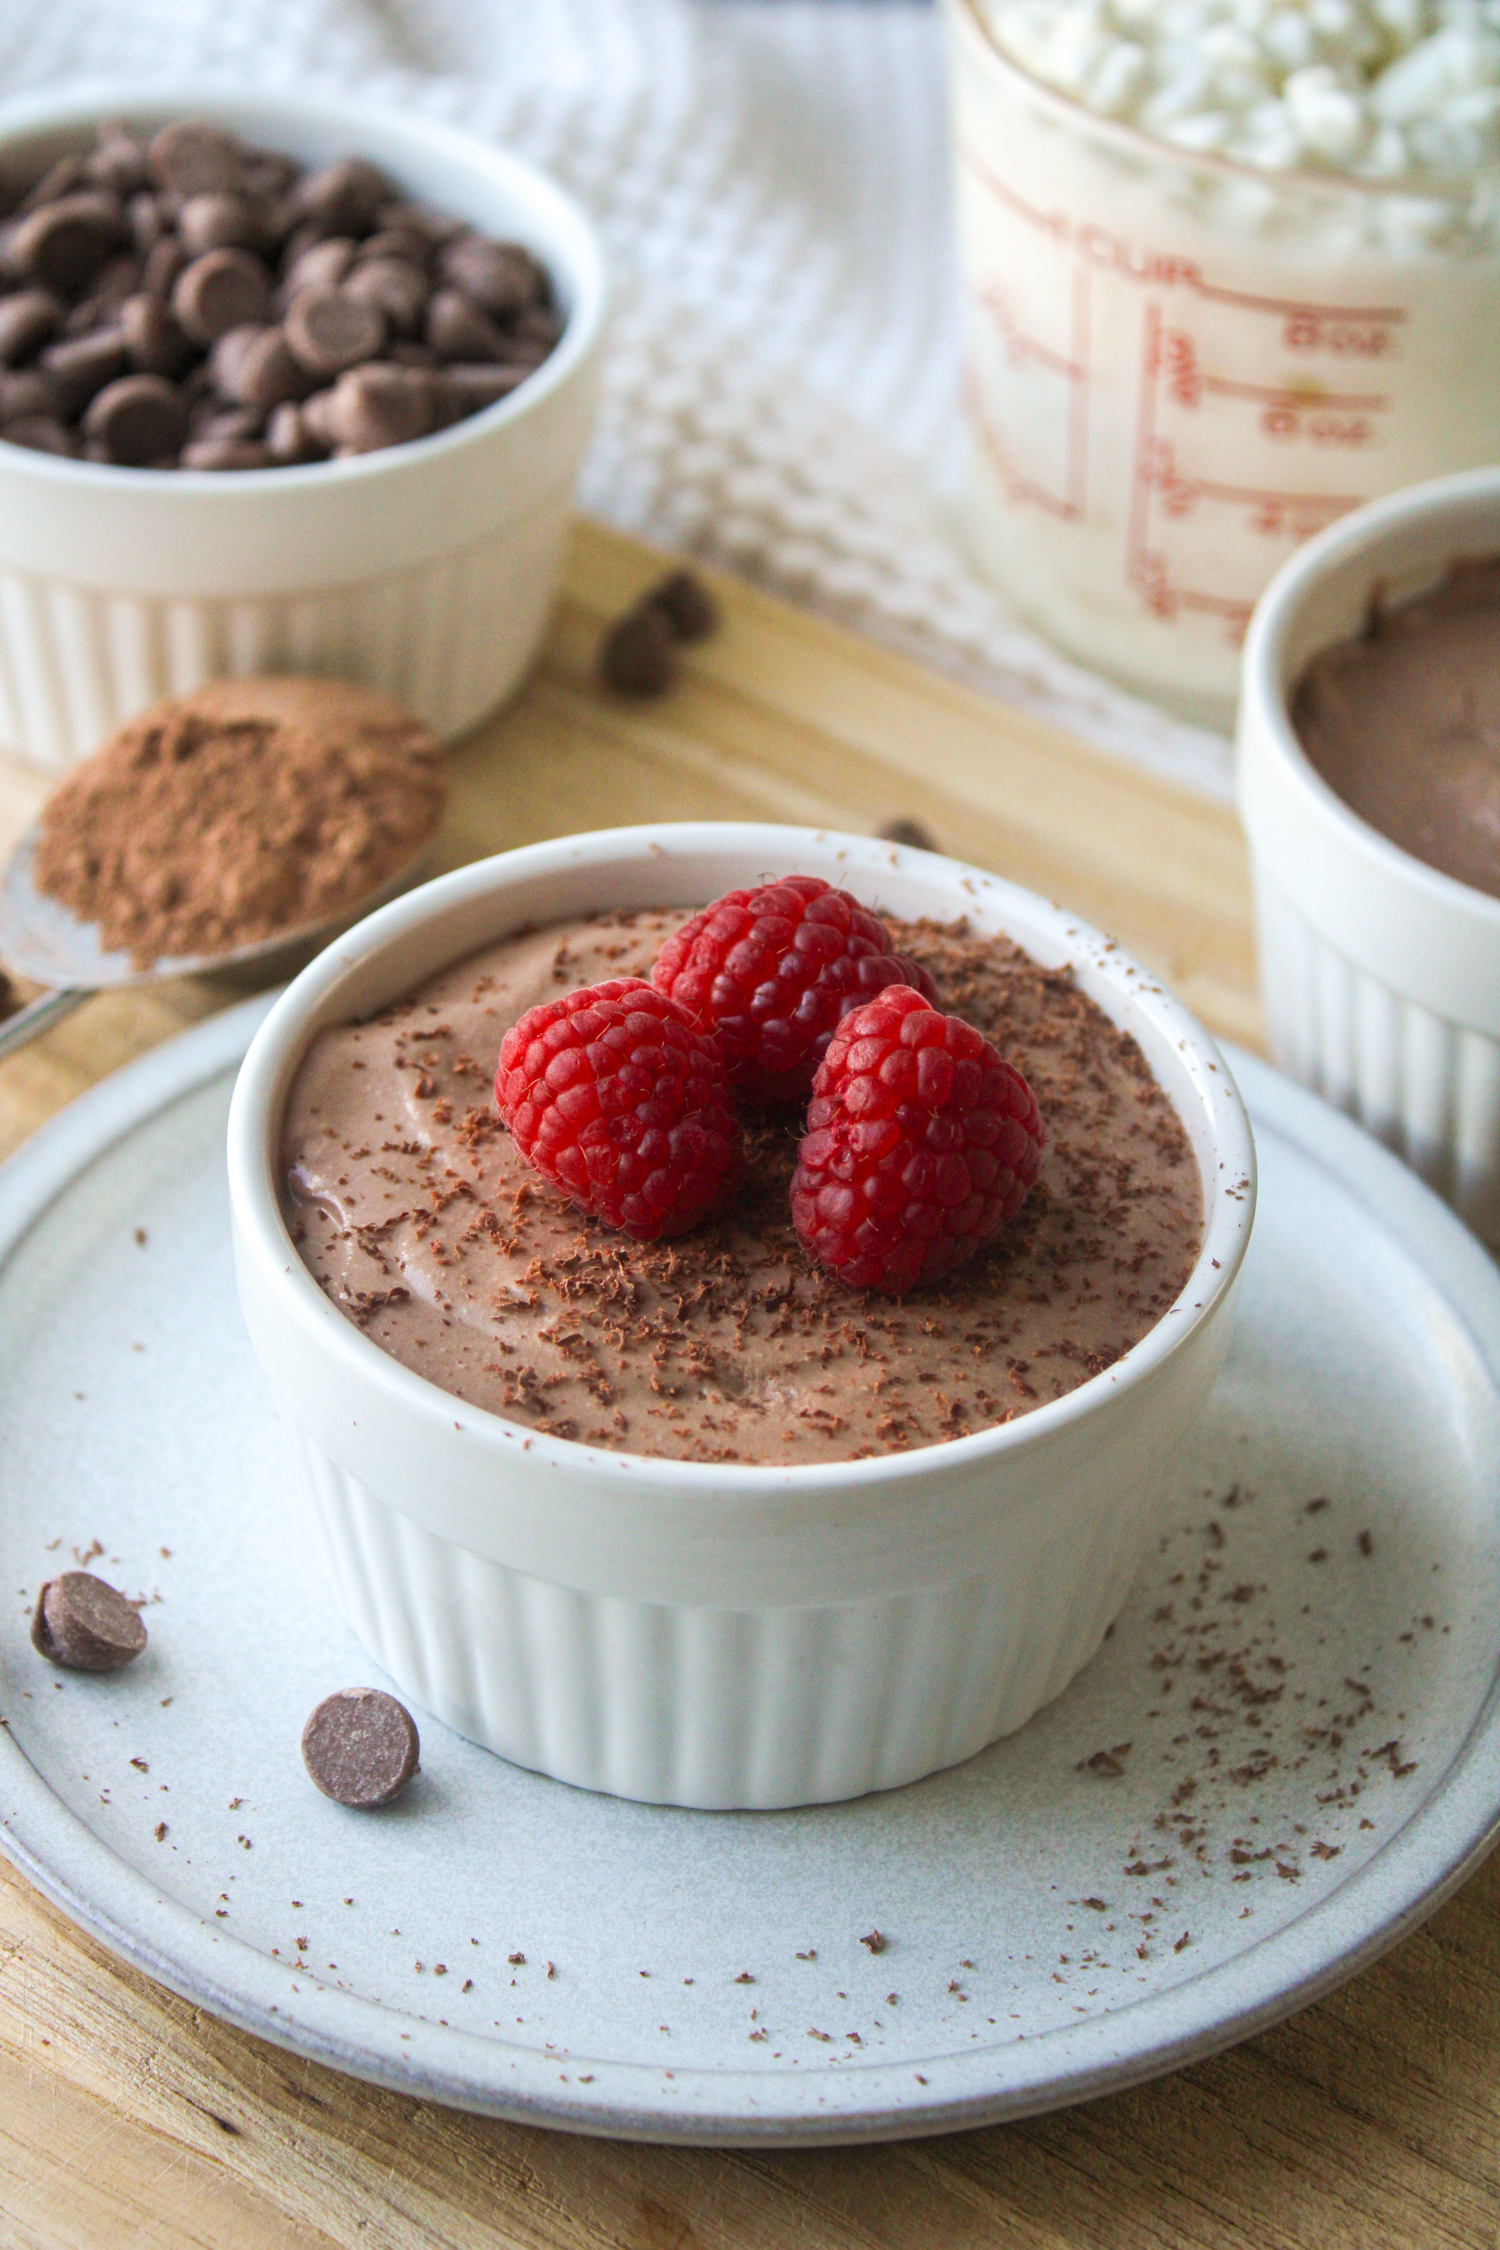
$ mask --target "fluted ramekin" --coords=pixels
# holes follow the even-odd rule
[[[0,162],[42,169],[54,155],[86,143],[102,118],[149,130],[177,115],[210,114],[248,139],[313,163],[360,154],[386,170],[397,189],[531,248],[552,275],[567,326],[551,357],[507,399],[429,439],[348,460],[238,473],[145,470],[74,461],[0,444],[0,746],[41,767],[64,770],[92,751],[105,734],[165,694],[189,692],[216,676],[284,672],[342,676],[397,696],[446,739],[463,734],[514,688],[536,650],[555,588],[577,472],[594,416],[605,297],[602,261],[591,225],[568,197],[530,166],[449,127],[318,96],[237,93],[216,82],[125,91],[109,86],[0,104]]]
[[[1500,1245],[1500,900],[1439,872],[1392,843],[1352,811],[1313,769],[1292,728],[1288,703],[1306,663],[1323,647],[1360,632],[1375,596],[1394,603],[1432,587],[1456,559],[1500,551],[1500,469],[1485,469],[1414,486],[1353,513],[1299,551],[1271,583],[1256,610],[1246,642],[1238,733],[1238,798],[1252,853],[1261,985],[1275,1058],[1285,1070],[1351,1114],[1403,1157],[1487,1242]]]
[[[727,824],[607,831],[529,847],[462,869],[383,909],[329,949],[291,985],[256,1037],[234,1091],[228,1163],[239,1290],[251,1338],[299,1449],[306,1493],[337,1604],[373,1657],[420,1705],[510,1759],[572,1783],[643,1800],[705,1807],[774,1807],[849,1797],[919,1779],[1020,1726],[1088,1661],[1123,1601],[1149,1534],[1163,1467],[1209,1391],[1228,1344],[1229,1311],[1254,1211],[1254,1154],[1245,1109],[1217,1049],[1183,1007],[1099,936],[1057,908],[978,870],[867,839],[770,826]],[[1008,933],[1048,966],[1071,965],[1083,990],[1134,1036],[1185,1125],[1205,1184],[1205,1237],[1189,1284],[1155,1328],[1110,1369],[1023,1419],[934,1447],[857,1462],[783,1467],[702,1465],[605,1451],[550,1437],[463,1404],[383,1353],[320,1291],[289,1237],[277,1188],[282,1119],[293,1076],[318,1030],[377,1009],[472,950],[523,926],[608,907],[700,904],[732,887],[795,870],[822,874],[884,910]]]

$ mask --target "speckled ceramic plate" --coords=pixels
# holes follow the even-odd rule
[[[1366,1964],[1431,1910],[1488,1849],[1499,1809],[1500,1275],[1416,1179],[1340,1118],[1248,1057],[1236,1063],[1258,1131],[1263,1191],[1232,1359],[1167,1498],[1160,1541],[1101,1657],[1030,1727],[954,1772],[851,1805],[778,1814],[699,1814],[596,1798],[512,1768],[427,1721],[418,1783],[385,1815],[351,1815],[316,1795],[299,1765],[301,1722],[326,1691],[371,1678],[371,1665],[328,1608],[300,1525],[284,1445],[239,1322],[229,1258],[221,1143],[231,1081],[261,1004],[207,1022],[75,1102],[0,1173],[0,1584],[0,1845],[54,1900],[120,1954],[215,2013],[333,2066],[459,2106],[594,2132],[704,2142],[856,2140],[945,2130],[1072,2101],[1169,2069],[1267,2025]],[[56,1674],[29,1647],[27,1619],[42,1577],[87,1558],[148,1605],[148,1654],[111,1678]]]

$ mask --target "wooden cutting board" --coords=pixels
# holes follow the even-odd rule
[[[201,2249],[457,2250],[482,2243],[549,2250],[958,2250],[970,2245],[1037,2245],[1052,2250],[1390,2250],[1457,2250],[1500,2241],[1500,1862],[1493,1862],[1422,1931],[1344,1991],[1243,2048],[1149,2087],[1036,2122],[880,2149],[749,2155],[636,2148],[497,2124],[363,2086],[233,2031],[117,1964],[0,1864],[0,2242],[42,2250]],[[722,583],[725,625],[661,702],[629,703],[600,691],[592,667],[599,633],[662,565],[636,543],[581,525],[545,658],[517,702],[455,754],[443,865],[549,835],[628,822],[747,816],[869,830],[900,813],[923,820],[943,848],[1054,896],[1114,933],[1227,1036],[1259,1043],[1246,863],[1234,815],[755,592]],[[34,1047],[0,1063],[0,1151],[10,1148],[82,1087],[231,997],[200,981],[94,1000]],[[0,765],[0,850],[36,811],[46,784]]]

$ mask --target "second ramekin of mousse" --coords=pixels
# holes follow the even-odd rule
[[[1415,486],[1353,513],[1301,550],[1266,590],[1247,635],[1238,736],[1239,804],[1251,846],[1262,989],[1276,1061],[1391,1145],[1491,1245],[1500,1244],[1500,705],[1500,471],[1489,468]],[[1424,653],[1433,607],[1447,622]],[[1364,693],[1350,668],[1379,667]]]
[[[1054,1698],[1097,1649],[1138,1567],[1166,1466],[1218,1374],[1254,1208],[1254,1153],[1247,1117],[1223,1058],[1185,1009],[1110,943],[1059,909],[980,870],[866,838],[769,826],[713,824],[601,832],[528,847],[450,874],[372,916],[304,971],[268,1017],[241,1070],[228,1132],[237,1279],[249,1332],[300,1455],[303,1487],[337,1606],[378,1664],[425,1709],[511,1760],[569,1782],[642,1801],[768,1809],[845,1798],[906,1783],[971,1756]],[[1030,994],[1032,1045],[1056,1044],[1047,1073],[1031,1062],[1065,1187],[1032,1190],[1051,1245],[1005,1289],[1006,1245],[964,1271],[971,1286],[890,1301],[847,1291],[799,1258],[782,1210],[644,1248],[560,1208],[540,1182],[513,1178],[498,1199],[484,1167],[520,1161],[491,1120],[492,1044],[537,997],[647,968],[663,933],[724,892],[794,872],[822,877],[898,923],[902,947],[929,956],[945,1007],[975,1015],[996,961]],[[1053,1294],[1052,1267],[1076,1307],[1119,1279],[1136,1321],[1085,1353],[1067,1330],[1033,1350],[1015,1329]],[[1094,1080],[1118,1079],[1113,1145],[1068,1146]],[[346,1248],[387,1256],[399,1231],[404,1278],[361,1288],[362,1268],[314,1277]],[[785,1445],[707,1440],[741,1386],[736,1425],[786,1423]],[[748,1226],[753,1276],[716,1330],[715,1289],[741,1256]],[[1175,1254],[1136,1241],[1147,1218],[1176,1198]],[[871,1403],[900,1358],[909,1380],[887,1429]],[[339,1215],[362,1166],[375,1205]],[[985,1019],[1005,1045],[1013,1010],[1003,996]],[[422,1313],[398,1358],[389,1322]],[[417,1372],[429,1351],[450,1360],[441,1383]],[[759,1148],[796,1147],[796,1121]],[[757,1264],[755,1227],[781,1235]]]
[[[508,397],[433,434],[352,457],[240,471],[122,466],[0,443],[0,746],[40,767],[63,771],[152,702],[233,674],[330,674],[396,696],[446,740],[462,735],[514,689],[536,651],[556,585],[579,465],[593,424],[606,297],[602,256],[591,224],[564,192],[522,160],[439,123],[319,95],[245,92],[214,81],[17,96],[0,106],[0,174],[35,181],[66,155],[85,152],[106,122],[143,139],[174,119],[207,118],[255,147],[313,166],[363,158],[390,179],[393,194],[525,247],[547,272],[564,329],[554,350]]]

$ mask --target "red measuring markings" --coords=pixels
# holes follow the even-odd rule
[[[1153,540],[1153,511],[1165,519],[1163,531],[1209,503],[1241,510],[1244,526],[1259,537],[1301,542],[1362,503],[1362,495],[1271,489],[1198,474],[1182,467],[1176,444],[1157,427],[1163,390],[1174,405],[1192,411],[1209,395],[1236,398],[1262,406],[1261,428],[1267,430],[1267,415],[1285,416],[1292,422],[1311,405],[1374,414],[1390,405],[1385,397],[1319,394],[1315,400],[1295,390],[1203,375],[1191,336],[1164,328],[1161,303],[1150,299],[1145,308],[1140,388],[1124,576],[1155,616],[1169,622],[1185,611],[1221,615],[1233,640],[1243,638],[1254,599],[1190,582],[1173,572],[1159,535]],[[1297,434],[1277,429],[1267,434]]]
[[[1070,351],[1064,354],[1021,327],[1000,284],[991,282],[982,293],[982,303],[1013,367],[1035,367],[1044,373],[1060,377],[1069,385],[1063,490],[1057,492],[1022,473],[986,414],[972,378],[966,377],[969,399],[989,451],[1013,500],[1029,501],[1065,521],[1082,520],[1087,500],[1088,393],[1089,389],[1089,275],[1085,269],[1075,268],[1072,280]]]

